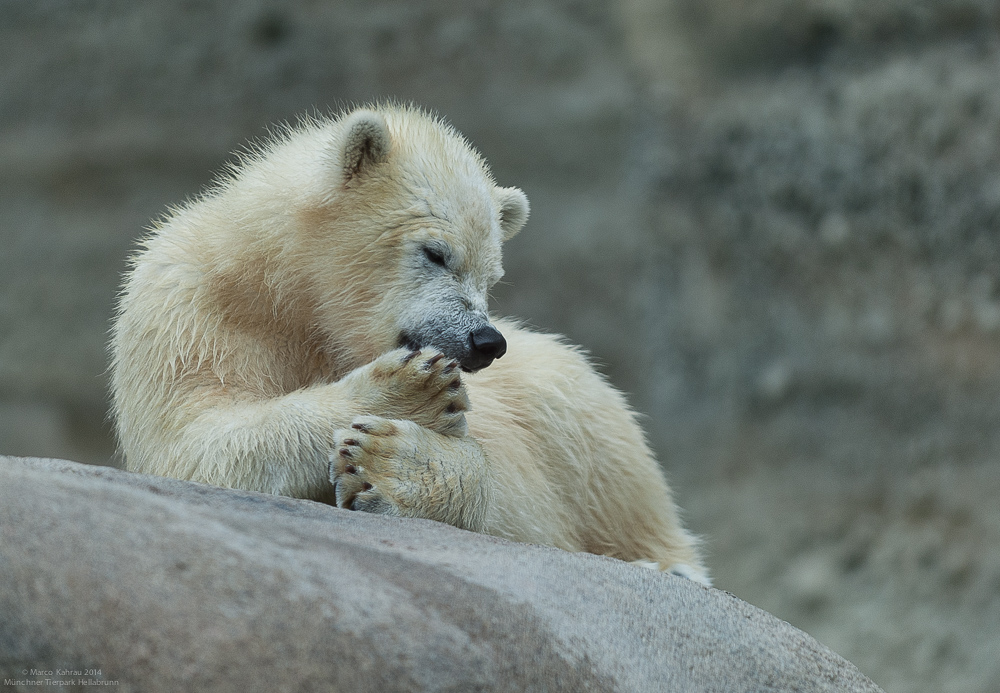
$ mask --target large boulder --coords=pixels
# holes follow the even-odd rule
[[[237,491],[55,460],[0,457],[0,678],[24,690],[47,678],[70,690],[100,681],[121,691],[331,691],[879,691],[855,667],[802,632],[727,593],[607,558],[509,542],[432,522],[353,513],[311,502]]]

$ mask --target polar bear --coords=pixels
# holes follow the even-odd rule
[[[310,119],[246,153],[211,189],[158,221],[133,256],[123,284],[111,337],[111,384],[115,425],[127,469],[228,487],[323,501],[341,508],[436,520],[509,539],[602,554],[708,581],[695,541],[682,527],[667,484],[625,399],[595,371],[581,352],[557,337],[530,331],[509,320],[490,320],[486,293],[502,276],[501,245],[522,228],[530,211],[523,191],[498,186],[481,156],[450,125],[416,108],[382,103],[328,119]]]

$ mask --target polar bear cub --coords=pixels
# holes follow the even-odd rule
[[[383,104],[289,129],[250,153],[207,193],[167,214],[145,238],[124,279],[111,339],[113,412],[127,469],[229,487],[324,501],[342,508],[436,520],[506,538],[616,557],[708,581],[693,539],[681,526],[667,485],[629,406],[576,349],[558,339],[488,316],[487,292],[502,276],[501,244],[519,231],[528,217],[528,200],[519,189],[498,187],[481,156],[453,128],[415,108]]]

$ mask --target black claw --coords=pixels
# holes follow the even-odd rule
[[[355,466],[351,464],[347,464],[344,469],[344,472],[348,474],[356,474],[357,470]]]
[[[363,482],[362,487],[363,491],[367,491],[372,490],[373,486],[372,484],[368,482]]]
[[[420,353],[419,350],[414,350],[407,353],[403,358],[401,363],[406,364],[411,361]]]
[[[365,433],[369,433],[370,429],[364,424],[360,423],[352,423],[351,428],[360,432]]]

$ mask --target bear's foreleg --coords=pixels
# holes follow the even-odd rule
[[[146,394],[161,391],[134,377],[142,386],[119,390],[117,407],[119,431],[126,449],[128,469],[227,487],[332,502],[334,489],[329,485],[328,458],[334,443],[334,433],[362,415],[376,415],[394,419],[409,419],[443,435],[464,436],[468,430],[465,415],[469,403],[456,363],[435,351],[394,350],[351,372],[338,381],[313,385],[277,397],[265,398],[238,393],[232,385],[228,390],[211,378],[185,384],[158,401]],[[183,413],[190,419],[178,420]]]

